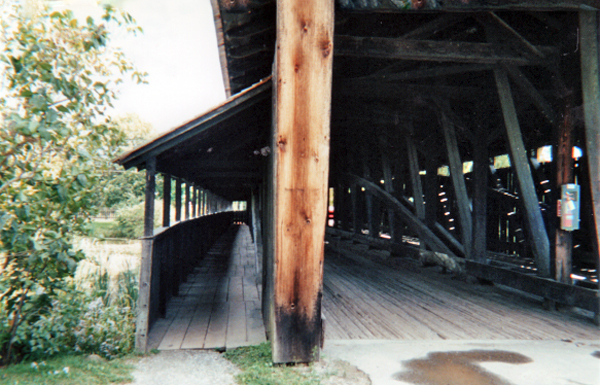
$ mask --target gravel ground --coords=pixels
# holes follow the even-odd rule
[[[176,350],[172,351],[163,351],[157,354],[145,357],[135,363],[136,369],[133,374],[134,380],[133,385],[235,385],[234,376],[240,371],[218,352],[205,350]],[[325,358],[309,367],[298,367],[298,371],[313,370],[323,376],[322,385],[371,385],[371,381],[366,374],[347,362]]]
[[[174,351],[163,351],[157,354],[143,358],[136,365],[136,369],[133,374],[135,380],[133,385],[232,385],[236,384],[234,377],[239,371],[233,364],[224,358],[218,352],[203,350],[176,350]]]

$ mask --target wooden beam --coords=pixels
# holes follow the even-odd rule
[[[393,175],[390,160],[389,151],[387,147],[386,139],[381,134],[380,139],[380,144],[382,148],[382,166],[384,182],[384,188],[390,195],[394,195]],[[396,234],[396,221],[394,209],[388,208],[388,221],[390,234],[390,238],[393,242],[400,243],[402,242],[401,234]]]
[[[229,68],[225,44],[225,37],[219,4],[219,0],[211,0],[211,4],[213,12],[214,20],[216,31],[221,69],[226,98],[229,98],[231,95],[231,88],[229,82]]]
[[[500,284],[570,306],[575,306],[590,311],[598,313],[600,309],[598,298],[598,290],[587,289],[582,287],[557,282],[553,280],[538,277],[498,267],[477,263],[473,261],[467,261],[465,268],[467,273],[482,279],[494,282]]]
[[[535,105],[549,122],[550,124],[554,125],[557,120],[555,111],[551,105],[518,67],[512,66],[505,66],[505,68],[518,87],[529,96]]]
[[[423,196],[423,190],[421,181],[417,150],[411,135],[406,135],[405,138],[409,163],[409,168],[411,180],[412,192],[416,217],[421,221],[425,222],[425,210]],[[418,232],[420,240],[420,249],[425,251],[426,243],[420,232]],[[412,131],[412,125],[409,130]]]
[[[322,340],[321,307],[325,227],[327,212],[331,89],[333,50],[334,2],[317,0],[277,0],[277,38],[274,72],[273,155],[275,174],[272,198],[275,204],[273,221],[274,231],[274,291],[273,296],[274,320],[271,338],[273,350],[273,361],[277,363],[296,362],[308,362],[319,359],[319,348]]]
[[[519,202],[523,205],[525,226],[529,235],[529,239],[540,276],[545,277],[550,277],[550,244],[541,212],[526,151],[521,132],[506,70],[500,69],[494,71],[506,129],[506,133],[509,149],[511,163],[517,178],[520,198]]]
[[[446,246],[442,240],[437,237],[420,219],[394,197],[373,183],[355,175],[347,174],[346,177],[350,182],[360,185],[371,192],[374,196],[378,197],[385,205],[394,209],[400,214],[400,218],[419,232],[425,242],[432,247],[433,250],[443,253],[454,259],[458,258],[449,247]]]
[[[163,176],[163,216],[162,227],[170,227],[171,205],[171,184],[172,178],[168,173]]]
[[[421,39],[432,35],[440,31],[450,27],[455,24],[465,19],[465,16],[461,15],[453,14],[442,14],[437,18],[431,21],[421,25],[413,30],[401,36],[401,38],[406,39]]]
[[[477,130],[477,137],[480,139],[473,143],[473,171],[472,175],[473,181],[473,245],[471,253],[472,259],[477,262],[484,263],[487,258],[486,254],[487,250],[487,203],[488,181],[490,170],[489,152],[487,141],[487,133],[484,127],[479,126]]]
[[[180,178],[176,178],[175,205],[175,220],[177,222],[181,222],[182,212],[182,183]]]
[[[562,121],[557,128],[558,134],[557,142],[556,177],[555,196],[557,200],[561,198],[561,186],[570,183],[574,183],[574,172],[572,151],[573,145],[573,133],[572,104],[573,97],[571,92],[565,99],[564,111]],[[572,232],[562,230],[558,225],[555,236],[555,279],[560,282],[571,284],[572,261],[573,247],[573,237]]]
[[[406,2],[398,1],[363,1],[339,0],[340,8],[346,10],[355,10],[377,12],[410,12],[421,11],[425,12],[432,11],[499,11],[503,10],[524,11],[575,11],[581,9],[589,9],[591,8],[600,9],[600,1],[596,0],[497,0],[493,1],[481,0],[457,1],[412,1],[407,6]]]
[[[542,64],[542,59],[536,56],[513,52],[507,48],[488,43],[479,43],[429,40],[416,40],[375,37],[362,37],[342,35],[336,35],[336,41],[335,56],[365,57],[385,59],[472,63],[489,64],[504,63],[514,65],[527,65]],[[550,56],[554,54],[556,50],[554,47],[542,46],[534,47],[545,55]]]
[[[140,271],[138,295],[138,313],[136,325],[136,338],[135,342],[136,350],[145,353],[147,350],[147,342],[150,325],[150,314],[151,294],[153,247],[154,217],[154,202],[155,184],[156,162],[156,158],[151,158],[146,161],[146,177],[144,223],[144,238],[142,241],[142,252],[140,266]]]
[[[185,220],[191,219],[190,218],[190,200],[191,198],[190,193],[190,189],[191,187],[189,182],[185,182],[185,206],[184,210],[185,216]]]
[[[441,118],[441,122],[444,135],[449,163],[451,179],[458,210],[460,224],[461,228],[462,242],[466,252],[467,259],[471,259],[472,237],[472,219],[470,205],[463,170],[463,164],[461,159],[454,125],[448,117],[444,109],[449,107],[445,106],[440,112]]]
[[[481,23],[488,27],[494,28],[499,33],[509,36],[515,44],[521,47],[532,54],[545,59],[545,54],[532,44],[494,12],[488,12],[475,16]]]
[[[598,150],[600,146],[600,94],[599,57],[600,53],[599,42],[599,27],[598,12],[586,11],[581,11],[579,15],[581,39],[580,41],[581,59],[582,87],[586,144],[593,208],[593,212],[595,228],[596,244],[600,244],[600,154]],[[600,251],[597,249],[597,270],[600,269]],[[596,321],[600,324],[600,314],[596,312]]]

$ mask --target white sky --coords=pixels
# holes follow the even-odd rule
[[[137,114],[143,120],[151,123],[156,133],[176,127],[203,113],[224,100],[225,96],[219,60],[215,28],[210,0],[112,0],[111,4],[130,13],[137,22],[144,30],[143,34],[118,38],[116,42],[140,71],[148,73],[148,85],[139,85],[129,81],[122,85],[119,98],[115,103],[115,116],[131,113]],[[97,21],[102,12],[96,0],[60,0],[53,2],[57,8],[72,9],[78,18],[84,18],[91,14]]]

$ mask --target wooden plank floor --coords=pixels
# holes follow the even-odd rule
[[[180,288],[179,296],[172,298],[167,307],[166,317],[155,322],[150,333],[149,340],[150,349],[168,350],[185,349],[228,349],[241,346],[257,344],[265,341],[265,331],[260,308],[260,297],[261,291],[254,246],[247,225],[232,227],[213,247],[208,254]]]
[[[413,259],[393,258],[394,269],[364,255],[376,257],[377,251],[370,251],[364,246],[342,241],[326,253],[323,296],[323,312],[325,316],[325,339],[336,339],[471,340],[515,339],[522,340],[574,340],[581,339],[596,340],[600,338],[600,332],[588,315],[572,311],[551,312],[543,310],[540,301],[531,297],[525,297],[507,289],[468,283],[454,279],[434,268],[421,268]]]

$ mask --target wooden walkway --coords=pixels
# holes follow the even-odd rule
[[[435,268],[421,268],[414,259],[394,258],[386,265],[375,260],[381,257],[381,252],[347,242],[341,242],[335,251],[326,251],[323,296],[323,313],[325,317],[325,340],[356,339],[449,340],[600,340],[600,332],[590,317],[573,311],[551,312],[543,310],[539,300],[496,287],[471,284],[454,279],[448,274],[442,274]],[[174,297],[168,305],[166,318],[158,320],[150,331],[149,347],[161,350],[184,349],[227,349],[266,341],[260,306],[261,289],[255,254],[248,226],[233,226],[228,233],[220,239],[200,265],[182,286],[178,297]]]
[[[260,308],[260,277],[257,273],[255,252],[248,226],[233,226],[213,247],[208,254],[180,288],[179,296],[172,298],[167,307],[166,317],[158,320],[152,327],[149,337],[149,349],[169,350],[186,349],[229,349],[241,346],[258,344],[266,340],[264,326]]]
[[[329,250],[326,254],[323,297],[323,312],[325,316],[325,338],[331,340],[342,339],[459,340],[595,340],[600,339],[600,331],[593,323],[591,316],[572,311],[552,312],[543,310],[539,299],[523,296],[507,289],[468,283],[453,278],[448,274],[443,274],[436,268],[422,268],[413,260],[402,258],[392,258],[387,266],[375,260],[381,258],[381,252],[369,249],[365,246],[342,241],[336,244],[335,251]],[[364,257],[369,255],[374,259]]]

